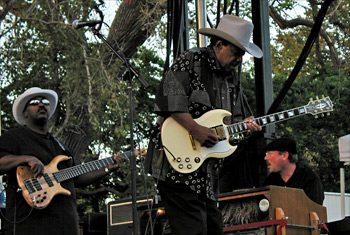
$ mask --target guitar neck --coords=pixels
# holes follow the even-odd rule
[[[64,169],[54,173],[53,174],[55,178],[58,182],[60,182],[71,179],[90,172],[107,166],[110,164],[114,163],[113,157],[109,157],[103,159],[97,160],[83,164]]]
[[[253,122],[254,122],[263,127],[272,124],[286,120],[307,114],[308,112],[305,106],[300,106],[300,107],[272,114],[256,118]],[[247,124],[249,122],[239,122],[239,123],[228,125],[227,128],[230,135],[231,136],[238,134],[243,133],[248,131]]]
[[[71,179],[90,172],[107,166],[110,164],[115,163],[113,157],[108,157],[102,159],[93,161],[83,164],[64,169],[54,173],[53,174],[55,178],[58,182],[60,182]],[[133,152],[128,151],[130,152],[119,153],[126,159],[130,158],[130,157]],[[142,156],[146,153],[142,152],[141,154]],[[135,151],[138,152],[140,151]]]

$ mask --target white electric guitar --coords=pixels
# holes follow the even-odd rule
[[[219,142],[214,146],[210,148],[201,146],[200,143],[192,138],[188,131],[171,117],[167,118],[162,125],[161,135],[164,151],[171,166],[177,171],[181,173],[190,173],[198,169],[206,159],[211,157],[218,158],[223,158],[229,156],[236,150],[237,146],[230,145],[229,140],[230,138],[248,131],[246,122],[241,122],[229,125],[225,125],[223,122],[223,118],[232,114],[226,110],[218,109],[216,110],[211,110],[195,120],[198,124],[211,128],[219,137],[220,135]],[[268,115],[254,119],[254,122],[261,126],[264,126],[296,117],[307,114],[317,115],[320,114],[333,111],[333,104],[329,97],[328,97],[312,101],[310,101],[307,105],[273,114]]]

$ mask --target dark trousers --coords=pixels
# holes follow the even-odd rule
[[[177,184],[169,182],[159,181],[157,185],[160,195],[165,207],[165,212],[170,224],[173,235],[223,235],[223,224],[221,211],[217,207],[217,202],[211,200],[203,196],[198,194],[187,186],[182,184]]]

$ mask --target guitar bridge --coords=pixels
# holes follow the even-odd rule
[[[211,128],[211,130],[215,132],[219,137],[220,142],[221,140],[225,140],[226,138],[225,129],[224,131],[224,126],[222,125],[219,126]]]

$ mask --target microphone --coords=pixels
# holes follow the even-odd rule
[[[72,25],[74,29],[78,29],[86,26],[92,27],[98,24],[100,24],[103,22],[100,20],[86,21],[86,22],[78,20],[74,20],[72,23]]]

